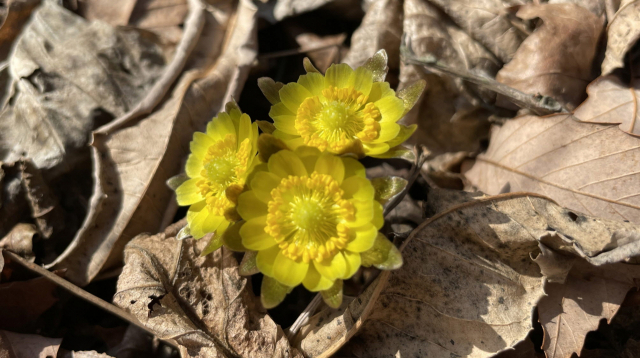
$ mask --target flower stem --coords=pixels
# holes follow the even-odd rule
[[[419,145],[414,147],[415,159],[410,172],[407,179],[408,182],[404,189],[389,202],[386,206],[384,210],[383,215],[385,217],[402,201],[408,192],[415,182],[420,173],[422,167],[426,160],[428,156],[429,152],[425,147]]]
[[[298,317],[294,323],[289,327],[287,334],[287,338],[291,341],[295,335],[296,335],[300,328],[308,322],[310,317],[313,315],[318,307],[322,302],[322,297],[320,293],[318,293]]]

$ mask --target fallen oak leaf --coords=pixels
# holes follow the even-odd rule
[[[498,193],[508,183],[512,191],[525,191],[538,193],[548,196],[569,209],[613,220],[627,220],[640,225],[640,173],[636,172],[640,164],[640,139],[622,132],[614,125],[579,123],[570,115],[562,114],[545,117],[525,116],[510,120],[500,127],[494,127],[489,147],[485,153],[478,156],[472,168],[465,173],[467,179],[485,193],[492,194]]]
[[[601,66],[603,76],[607,75],[617,68],[623,68],[625,56],[637,42],[640,37],[640,19],[638,15],[640,12],[640,2],[636,0],[622,0],[619,9],[609,21],[607,28],[607,45],[604,59]]]
[[[63,338],[47,338],[42,336],[30,334],[22,334],[5,331],[0,331],[0,357],[5,358],[49,358],[56,357]]]
[[[0,61],[4,61],[10,52],[13,42],[20,33],[24,25],[28,20],[33,10],[40,4],[40,0],[10,0],[6,2],[3,15],[2,22],[0,26]]]

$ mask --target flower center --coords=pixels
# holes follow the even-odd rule
[[[380,129],[379,121],[381,117],[379,111],[373,103],[367,103],[368,97],[351,87],[341,88],[330,86],[322,91],[322,96],[307,97],[298,108],[295,125],[296,129],[301,135],[306,145],[314,146],[324,150],[328,149],[333,152],[340,153],[348,149],[358,140],[370,141],[378,137]]]
[[[236,136],[232,134],[227,134],[224,139],[217,141],[209,147],[203,159],[203,168],[200,174],[202,179],[196,183],[200,193],[205,199],[209,210],[218,215],[224,215],[227,210],[235,206],[234,202],[241,189],[244,184],[251,147],[249,139],[245,139],[238,148],[236,141]]]
[[[348,236],[348,229],[343,223],[348,220],[352,220],[356,210],[351,203],[343,198],[343,193],[337,181],[330,176],[325,174],[312,173],[311,176],[299,177],[293,175],[283,179],[277,187],[271,191],[272,200],[268,204],[267,225],[264,230],[275,239],[284,255],[294,260],[301,259],[305,262],[312,260],[320,262],[327,258],[332,257],[341,249],[346,247]]]

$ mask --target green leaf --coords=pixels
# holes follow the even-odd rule
[[[285,85],[279,82],[276,82],[272,79],[267,77],[263,77],[258,79],[258,86],[261,90],[264,95],[271,104],[274,105],[281,102],[279,94],[279,90]]]
[[[413,107],[420,97],[426,85],[426,80],[422,79],[417,81],[410,86],[401,90],[397,92],[397,97],[403,100],[404,106],[405,107],[404,114],[408,113]]]
[[[259,120],[255,122],[259,125],[258,126],[262,132],[268,134],[272,134],[275,130],[276,129],[273,123],[263,120]]]
[[[379,232],[372,248],[362,253],[361,252],[362,266],[367,267],[373,266],[382,270],[393,270],[401,267],[403,262],[402,256],[397,247],[382,234]]]
[[[230,225],[221,236],[221,240],[226,247],[233,251],[243,252],[248,250],[242,245],[242,240],[239,234],[240,229],[244,223],[244,221],[239,221]]]
[[[382,49],[377,52],[369,59],[366,62],[363,67],[372,71],[373,73],[373,78],[374,82],[381,82],[385,80],[388,70],[387,64],[388,60],[388,56],[385,50]]]
[[[309,59],[310,58],[305,57],[303,60],[303,66],[306,72],[309,73],[313,72],[317,73],[321,73],[320,72],[312,63]]]
[[[371,155],[372,157],[384,159],[402,159],[406,160],[410,162],[415,162],[415,153],[410,149],[402,145],[397,146],[392,148],[388,151],[379,155]]]
[[[258,143],[258,149],[260,158],[264,163],[268,162],[270,156],[284,149],[288,149],[287,145],[281,140],[277,138],[270,134],[263,133],[259,136]]]
[[[383,205],[396,196],[406,187],[408,183],[406,179],[400,177],[394,176],[384,177],[376,178],[372,179],[371,182],[375,190],[375,199]]]
[[[341,306],[343,298],[343,281],[338,279],[334,282],[333,286],[326,290],[320,292],[323,299],[325,303],[329,306],[333,308],[338,308]]]
[[[239,266],[239,274],[243,276],[249,276],[255,274],[259,272],[256,262],[257,254],[259,252],[253,251],[247,251],[244,255],[242,260]]]
[[[206,234],[204,238],[210,240],[206,247],[204,249],[201,253],[200,256],[205,256],[215,251],[221,247],[223,246],[223,241],[221,237],[221,235],[219,235],[216,232],[212,233]]]
[[[182,240],[186,238],[191,237],[190,228],[189,224],[188,224],[180,230],[176,236],[177,241],[178,240]]]
[[[186,181],[190,179],[190,178],[184,173],[176,175],[170,178],[166,181],[166,185],[172,190],[174,191],[182,184]]]
[[[261,300],[264,308],[269,309],[273,308],[280,304],[283,301],[290,289],[289,287],[280,283],[273,278],[264,275],[261,287]]]

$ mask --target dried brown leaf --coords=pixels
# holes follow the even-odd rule
[[[67,351],[62,354],[62,355],[57,357],[64,358],[114,358],[109,355],[103,353],[99,353],[95,351]]]
[[[620,0],[549,0],[548,3],[553,4],[573,3],[582,7],[588,10],[598,17],[605,16],[610,19],[618,8],[620,4]]]
[[[306,50],[306,52],[313,64],[323,73],[325,72],[332,63],[337,63],[345,49],[344,42],[347,36],[345,33],[342,33],[334,35],[320,36],[312,33],[301,33],[294,38],[302,50]]]
[[[640,114],[638,110],[638,102],[640,98],[640,77],[633,78],[631,84],[625,84],[617,77],[613,75],[600,77],[587,86],[587,92],[589,96],[574,112],[574,116],[581,121],[593,123],[612,123],[619,124],[620,129],[630,134],[640,136]]]
[[[0,248],[10,250],[32,262],[35,260],[35,256],[33,252],[33,240],[38,235],[38,231],[34,225],[22,223],[19,223],[14,226],[8,234],[0,240]]]
[[[585,97],[584,90],[592,78],[592,66],[603,25],[603,20],[581,6],[570,3],[560,4],[526,5],[517,12],[517,16],[526,20],[539,18],[544,22],[522,44],[511,61],[498,72],[496,80],[526,93],[547,95],[561,102],[568,108],[575,108]]]
[[[19,160],[19,167],[21,174],[22,184],[31,210],[31,214],[38,228],[39,233],[47,240],[56,232],[60,232],[65,226],[64,214],[63,209],[59,206],[58,199],[51,189],[38,168],[28,159]]]
[[[30,158],[38,168],[47,169],[59,166],[59,170],[68,170],[86,149],[90,131],[107,119],[121,115],[138,102],[146,90],[150,88],[162,69],[163,58],[158,46],[144,40],[134,31],[117,30],[104,23],[98,22],[90,23],[50,1],[46,1],[33,15],[33,19],[18,38],[7,68],[11,81],[11,98],[0,115],[0,146],[2,154],[1,160],[12,162],[23,156]]]
[[[7,57],[11,49],[14,40],[20,33],[24,25],[28,20],[33,10],[40,4],[40,0],[10,0],[5,3],[2,16],[2,23],[0,26],[0,61],[4,61]]]
[[[614,125],[580,123],[570,115],[556,115],[547,117],[525,116],[509,121],[501,127],[494,127],[488,151],[477,158],[473,168],[465,174],[472,184],[487,194],[499,193],[505,185],[509,185],[512,192],[525,191],[546,195],[569,209],[613,220],[627,220],[640,225],[640,139],[622,132]]]
[[[252,291],[248,279],[239,275],[237,262],[230,251],[223,249],[203,257],[199,255],[206,245],[205,240],[177,240],[172,236],[178,232],[173,226],[165,233],[152,236],[140,234],[125,247],[125,266],[119,279],[114,302],[129,311],[161,338],[175,340],[179,345],[183,357],[288,357],[301,356],[289,344],[280,327],[271,320]]]
[[[591,248],[595,257],[612,247],[607,245],[614,241],[616,233],[624,233],[625,238],[638,242],[640,230],[635,225],[589,217],[575,222],[568,210],[543,197],[528,193],[503,194],[499,196],[474,198],[468,193],[457,191],[430,190],[425,212],[432,217],[422,223],[401,246],[405,264],[402,269],[381,274],[362,295],[349,304],[345,311],[328,318],[325,312],[313,317],[309,325],[301,330],[301,350],[310,357],[328,357],[349,340],[342,353],[370,357],[404,356],[465,357],[488,357],[517,343],[526,337],[532,326],[532,310],[543,295],[543,277],[537,264],[530,257],[537,254],[539,239],[552,249],[570,255],[576,253],[575,247]],[[562,234],[568,241],[557,241],[550,238],[550,234]]]
[[[615,69],[624,67],[624,58],[626,54],[637,42],[640,37],[640,1],[634,0],[622,0],[619,10],[615,14],[609,21],[607,28],[607,47],[605,53],[605,58],[601,66],[603,76],[609,74]]]
[[[2,305],[0,312],[0,330],[21,331],[27,331],[33,327],[40,315],[53,306],[59,300],[55,292],[57,285],[43,277],[39,277],[30,280],[5,283],[0,284],[0,301]]]
[[[61,338],[47,338],[42,336],[29,334],[21,334],[5,331],[0,331],[0,358],[47,358],[56,357],[58,352],[59,347],[62,340]]]
[[[543,326],[545,333],[543,347],[548,358],[570,358],[575,353],[580,355],[587,333],[597,329],[602,319],[606,319],[609,323],[620,307],[620,305],[631,288],[636,287],[640,281],[640,266],[621,263],[610,264],[597,267],[581,261],[570,270],[566,284],[552,283],[545,285],[546,296],[541,299],[538,305],[539,321]]]
[[[68,267],[68,279],[80,285],[87,285],[102,269],[120,265],[124,246],[128,241],[140,232],[156,232],[165,218],[165,208],[173,200],[172,193],[165,185],[166,180],[182,170],[181,164],[188,151],[188,144],[195,130],[202,130],[207,122],[233,97],[237,98],[243,86],[250,66],[255,56],[255,9],[249,2],[242,0],[236,10],[231,0],[226,0],[215,5],[228,21],[222,24],[209,14],[201,37],[193,55],[196,60],[185,72],[168,99],[151,115],[110,134],[104,134],[99,130],[94,134],[93,153],[96,180],[89,213],[82,227],[73,241],[61,256],[47,267]],[[168,215],[173,216],[175,210],[169,210]],[[221,48],[227,38],[226,47]]]
[[[255,2],[258,7],[259,16],[273,22],[277,22],[289,17],[297,15],[314,10],[335,1],[336,0],[275,0],[271,1]]]

